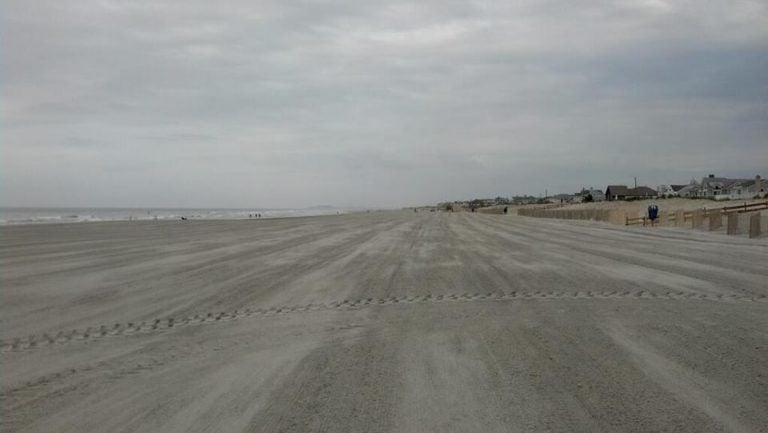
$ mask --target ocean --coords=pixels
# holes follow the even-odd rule
[[[257,213],[263,218],[274,218],[331,215],[361,211],[363,209],[341,208],[323,206],[299,209],[226,209],[204,208],[195,209],[187,208],[42,208],[0,207],[0,225],[63,223],[79,223],[86,222],[109,221],[148,220],[177,220],[183,217],[188,219],[213,220],[246,219],[255,218]]]

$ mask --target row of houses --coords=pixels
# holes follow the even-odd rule
[[[604,201],[624,200],[657,197],[656,191],[648,187],[643,186],[632,188],[622,185],[609,185],[605,191],[599,189],[589,188],[583,188],[580,192],[573,194],[558,194],[550,197],[550,201],[564,203],[572,203],[590,201],[598,202]]]
[[[698,182],[693,178],[689,184],[660,185],[655,189],[645,186],[629,187],[625,185],[609,185],[604,192],[600,190],[591,188],[583,188],[581,192],[574,194],[559,194],[552,197],[552,201],[559,202],[606,201],[646,199],[660,197],[709,198],[719,200],[731,199],[738,200],[765,196],[768,188],[765,181],[758,175],[751,179],[741,179],[718,177],[711,174]]]
[[[709,198],[719,200],[726,200],[731,199],[735,200],[750,199],[757,197],[765,197],[767,190],[766,182],[758,175],[751,179],[744,179],[717,177],[712,173],[698,182],[694,178],[688,185],[659,185],[657,194],[672,197],[701,198]]]
[[[709,198],[719,200],[731,199],[736,200],[745,200],[757,197],[768,197],[768,186],[759,174],[751,179],[737,179],[720,177],[710,174],[699,182],[693,179],[687,184],[676,184],[660,185],[655,189],[645,186],[629,187],[625,185],[608,185],[605,191],[593,188],[585,188],[574,194],[558,194],[542,198],[538,198],[531,196],[517,196],[510,198],[501,197],[439,203],[438,209],[472,209],[493,206],[500,206],[539,203],[571,203],[587,201],[607,201],[649,199],[659,197]]]

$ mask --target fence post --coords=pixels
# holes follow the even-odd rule
[[[719,229],[722,225],[722,215],[720,210],[714,210],[709,212],[709,231],[714,231]]]
[[[739,215],[738,212],[731,212],[727,214],[727,235],[736,235],[739,233],[738,226]]]
[[[682,210],[678,209],[675,214],[675,225],[679,227],[683,226],[685,221],[684,210]]]
[[[692,228],[696,229],[701,227],[703,223],[703,213],[701,209],[697,209],[693,211],[692,220]]]
[[[761,234],[761,213],[757,212],[750,216],[750,221],[749,238],[758,238]]]

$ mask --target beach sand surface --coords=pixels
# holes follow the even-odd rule
[[[766,432],[768,428],[768,247],[767,240],[730,237],[699,231],[617,226],[602,223],[463,213],[416,213],[409,211],[256,221],[139,221],[3,227],[0,248],[2,359],[0,432],[467,432]]]

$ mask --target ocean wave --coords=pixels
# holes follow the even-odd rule
[[[115,221],[157,221],[179,220],[183,217],[189,220],[236,220],[257,219],[258,214],[261,219],[316,216],[346,214],[360,209],[322,208],[294,209],[266,209],[262,210],[232,209],[87,209],[27,208],[0,208],[0,225],[48,224],[59,223],[77,223]]]

